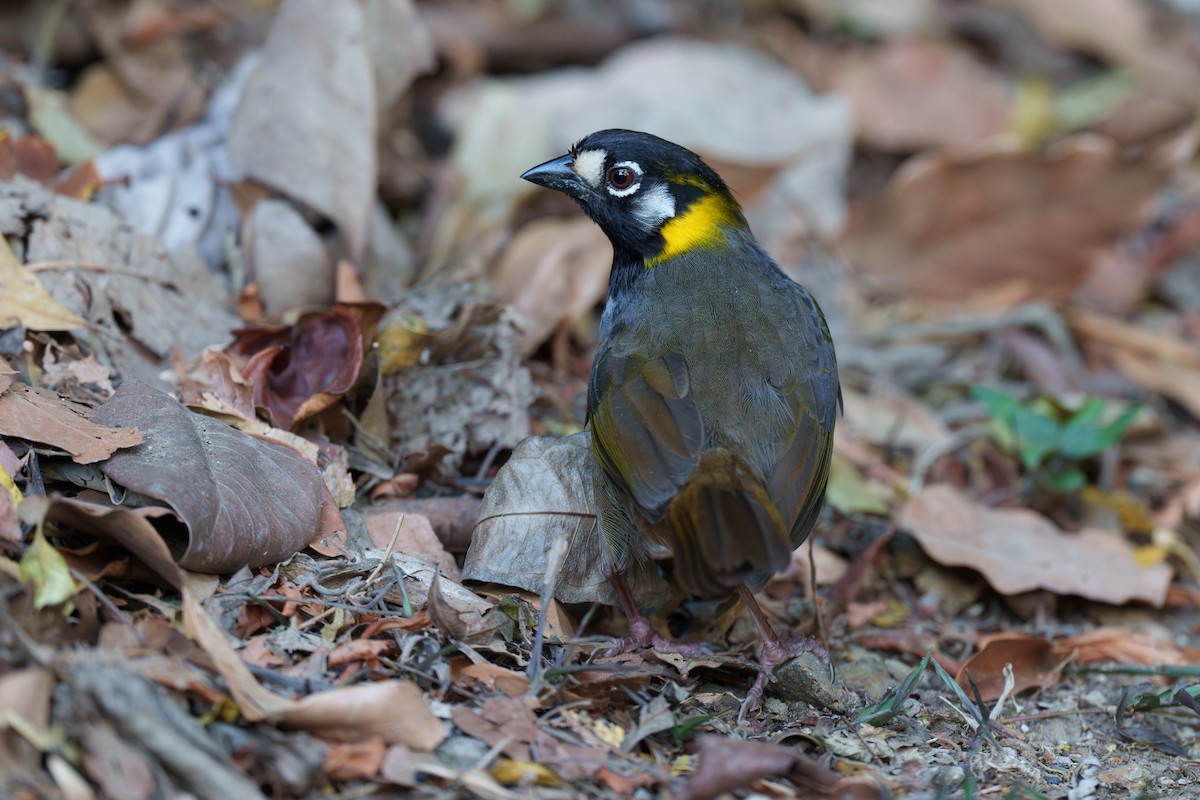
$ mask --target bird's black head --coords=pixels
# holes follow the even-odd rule
[[[716,246],[729,228],[743,228],[747,225],[739,207],[720,177],[692,151],[650,134],[618,129],[597,131],[581,139],[564,155],[526,171],[521,178],[572,196],[609,237],[619,261],[636,261],[649,267],[697,247]]]

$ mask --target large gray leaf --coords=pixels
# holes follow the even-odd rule
[[[140,382],[128,380],[93,415],[93,421],[103,425],[140,428],[144,436],[144,444],[117,454],[99,466],[111,480],[130,490],[165,503],[175,511],[187,527],[186,536],[167,539],[181,567],[202,572],[231,572],[246,565],[253,567],[285,560],[320,534],[323,503],[332,503],[316,468],[291,449],[250,436],[216,420],[189,411],[171,397]]]
[[[464,579],[498,583],[541,593],[550,549],[556,539],[567,538],[568,548],[553,596],[563,602],[601,602],[614,605],[618,602],[602,563],[596,513],[595,482],[596,461],[591,449],[590,434],[583,432],[565,438],[529,437],[520,443],[486,492],[463,571]],[[640,605],[655,605],[667,597],[671,591],[652,564],[639,563],[626,575]]]

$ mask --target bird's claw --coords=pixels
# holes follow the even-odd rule
[[[742,724],[748,714],[760,706],[764,698],[766,688],[776,669],[803,653],[810,652],[826,664],[832,664],[827,649],[813,639],[806,637],[785,642],[777,640],[764,642],[759,657],[760,670],[739,711],[738,724]]]

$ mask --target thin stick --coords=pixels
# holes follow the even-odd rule
[[[88,589],[107,610],[119,621],[131,629],[140,645],[146,646],[147,642],[139,629],[135,626],[126,613],[118,607],[90,580],[75,568],[70,568],[71,575]]]
[[[394,551],[395,545],[406,515],[402,512],[400,513],[392,535],[380,562],[372,573],[368,577],[365,583],[364,588],[369,586],[380,574],[385,563],[389,562]]]
[[[547,557],[547,566],[543,581],[537,625],[531,658],[527,670],[527,676],[532,690],[540,672],[544,646],[544,633],[550,606],[553,601],[553,594],[567,551],[567,542],[565,538],[558,538],[553,542]]]
[[[829,645],[820,604],[817,592],[817,577],[814,550],[814,541],[810,538],[808,551],[809,561],[810,593],[816,620],[819,640],[827,649]]]

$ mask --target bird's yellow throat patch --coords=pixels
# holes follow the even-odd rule
[[[744,227],[745,221],[735,202],[720,193],[710,191],[692,203],[680,214],[667,221],[660,230],[665,245],[658,254],[645,260],[645,267],[651,268],[667,260],[696,248],[716,246],[723,240],[727,227]]]

